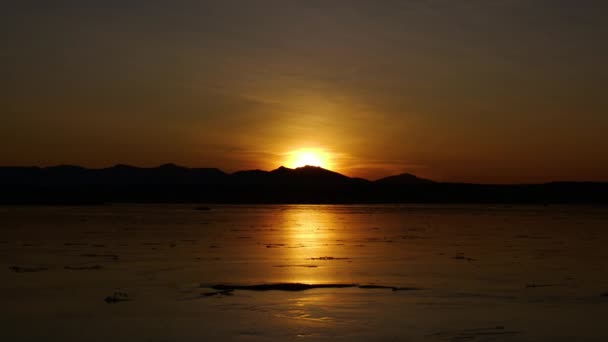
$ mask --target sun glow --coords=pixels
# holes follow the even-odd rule
[[[317,149],[300,149],[288,153],[288,160],[286,166],[290,168],[294,168],[306,166],[316,166],[328,169],[332,166],[329,160],[329,153],[323,150]]]

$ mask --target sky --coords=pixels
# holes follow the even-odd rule
[[[76,164],[91,167],[107,167],[118,163],[150,167],[169,162],[192,167],[217,167],[228,172],[245,169],[273,169],[288,163],[295,150],[322,152],[328,168],[348,175],[373,179],[406,172],[441,181],[492,183],[527,183],[560,180],[608,180],[608,1],[469,0],[352,1],[285,0],[159,1],[24,0],[3,2],[0,14],[0,165],[38,165]]]

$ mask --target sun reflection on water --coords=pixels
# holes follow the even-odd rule
[[[341,233],[337,226],[338,220],[334,211],[325,209],[321,206],[292,206],[283,211],[281,219],[282,225],[281,231],[287,242],[285,248],[281,248],[280,258],[286,262],[282,276],[287,282],[310,283],[329,283],[336,282],[335,275],[335,268],[344,263],[345,251],[344,245],[339,242]],[[336,257],[336,260],[329,260]]]

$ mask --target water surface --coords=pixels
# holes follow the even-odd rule
[[[318,206],[296,205],[253,206],[210,206],[211,210],[195,210],[195,205],[113,205],[94,207],[0,207],[1,300],[4,305],[0,319],[2,340],[117,340],[122,341],[277,340],[293,339],[314,340],[530,341],[605,341],[608,337],[604,322],[608,309],[608,239],[608,211],[606,207],[562,206]],[[237,291],[213,296],[211,286],[219,284],[253,284],[283,283],[376,285],[421,289],[414,291],[393,291],[389,289],[327,288],[302,291]],[[106,303],[106,297],[128,300]]]

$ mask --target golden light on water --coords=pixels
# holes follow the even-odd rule
[[[336,215],[330,210],[321,210],[316,206],[290,206],[281,214],[283,236],[286,240],[287,246],[277,251],[282,253],[281,258],[291,265],[296,265],[296,267],[287,267],[280,270],[284,273],[280,276],[284,281],[310,284],[340,282],[340,279],[336,279],[336,273],[334,269],[339,264],[314,259],[327,256],[340,256],[345,252],[345,248],[338,248],[335,241],[338,237],[335,230]],[[307,266],[314,265],[314,267]]]
[[[292,151],[288,153],[288,158],[286,164],[287,167],[292,168],[296,168],[306,166],[314,166],[321,167],[327,169],[331,169],[332,167],[331,156],[329,152],[323,149],[309,148],[305,148]]]

